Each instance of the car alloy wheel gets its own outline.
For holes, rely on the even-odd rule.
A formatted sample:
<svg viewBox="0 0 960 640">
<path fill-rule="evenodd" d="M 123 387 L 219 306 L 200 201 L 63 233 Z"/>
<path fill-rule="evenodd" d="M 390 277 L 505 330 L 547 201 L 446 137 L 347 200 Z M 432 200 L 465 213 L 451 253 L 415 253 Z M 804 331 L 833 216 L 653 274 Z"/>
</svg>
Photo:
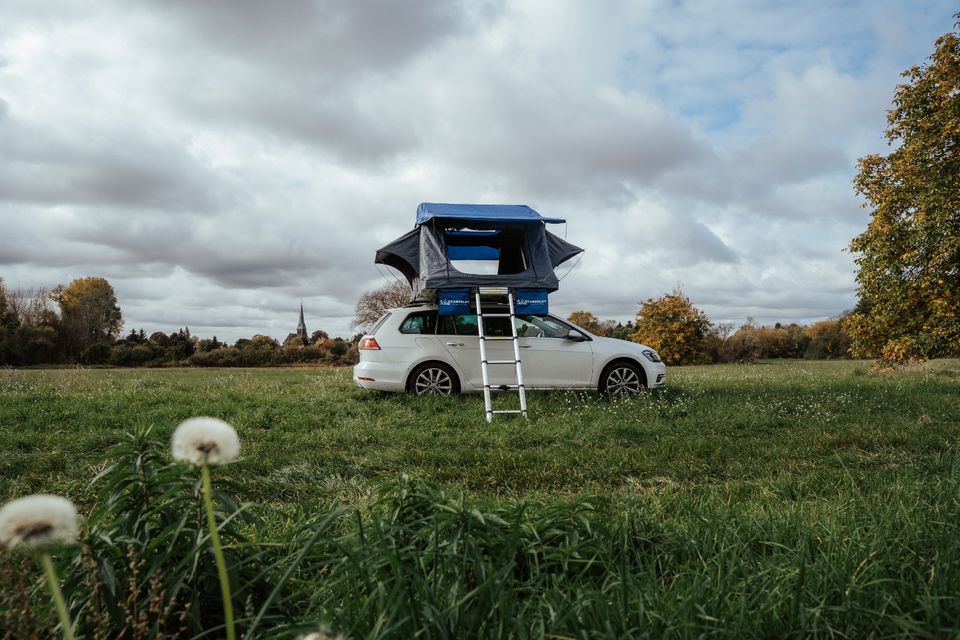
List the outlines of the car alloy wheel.
<svg viewBox="0 0 960 640">
<path fill-rule="evenodd" d="M 620 395 L 635 394 L 640 392 L 642 386 L 640 378 L 638 374 L 632 367 L 625 365 L 621 365 L 610 370 L 606 377 L 605 388 L 606 392 L 612 395 Z"/>
<path fill-rule="evenodd" d="M 448 372 L 439 367 L 428 367 L 419 372 L 414 381 L 413 388 L 415 395 L 434 395 L 447 396 L 451 394 L 453 390 L 453 382 Z"/>
</svg>

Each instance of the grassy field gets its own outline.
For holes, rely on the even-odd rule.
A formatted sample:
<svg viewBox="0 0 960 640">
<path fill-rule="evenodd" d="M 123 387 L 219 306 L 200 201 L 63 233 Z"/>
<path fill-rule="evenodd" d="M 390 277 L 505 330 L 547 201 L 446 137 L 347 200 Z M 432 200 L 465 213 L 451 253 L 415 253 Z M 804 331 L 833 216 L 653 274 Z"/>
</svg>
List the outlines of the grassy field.
<svg viewBox="0 0 960 640">
<path fill-rule="evenodd" d="M 384 520 L 418 541 L 423 531 L 440 531 L 443 513 L 477 514 L 479 523 L 454 551 L 447 547 L 449 594 L 435 593 L 440 577 L 416 563 L 401 572 L 407 554 L 422 558 L 426 547 L 392 545 L 392 566 L 358 565 L 352 569 L 417 596 L 377 596 L 352 578 L 317 568 L 313 595 L 298 610 L 354 636 L 399 636 L 422 629 L 425 637 L 490 636 L 534 637 L 721 636 L 956 636 L 960 631 L 960 363 L 954 359 L 896 372 L 874 373 L 866 362 L 779 362 L 670 369 L 667 388 L 618 401 L 575 392 L 530 395 L 530 420 L 484 421 L 480 396 L 433 400 L 374 394 L 354 388 L 346 369 L 184 370 L 0 370 L 0 499 L 41 491 L 65 494 L 87 509 L 98 503 L 89 481 L 103 468 L 106 450 L 134 429 L 149 427 L 164 441 L 179 421 L 195 415 L 214 415 L 235 424 L 243 443 L 242 460 L 221 473 L 235 481 L 237 498 L 266 505 L 266 536 L 311 511 L 341 503 L 394 515 Z M 397 520 L 409 495 L 423 499 L 416 514 Z M 526 563 L 539 552 L 544 556 L 536 571 Z M 493 583 L 476 577 L 488 570 L 500 577 Z M 456 517 L 442 526 L 465 527 Z M 344 524 L 337 535 L 354 536 Z M 524 546 L 525 535 L 541 546 Z"/>
</svg>

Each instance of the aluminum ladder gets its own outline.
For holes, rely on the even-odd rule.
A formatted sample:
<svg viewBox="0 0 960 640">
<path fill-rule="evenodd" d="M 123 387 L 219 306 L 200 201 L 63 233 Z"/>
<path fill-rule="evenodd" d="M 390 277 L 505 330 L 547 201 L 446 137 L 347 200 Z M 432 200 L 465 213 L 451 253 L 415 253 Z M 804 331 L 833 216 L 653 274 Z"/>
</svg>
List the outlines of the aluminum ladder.
<svg viewBox="0 0 960 640">
<path fill-rule="evenodd" d="M 524 418 L 528 417 L 519 343 L 515 319 L 515 309 L 513 291 L 507 287 L 478 287 L 475 291 L 483 389 L 486 421 L 492 422 L 494 414 L 522 414 Z M 490 383 L 489 365 L 514 365 L 516 374 L 516 384 L 502 385 L 494 385 L 498 389 L 517 389 L 519 397 L 519 409 L 494 410 L 492 406 L 492 387 Z M 488 360 L 486 346 L 487 341 L 507 341 L 512 341 L 514 357 L 512 360 Z M 499 317 L 508 318 L 511 330 L 511 336 L 486 336 L 484 318 Z M 509 313 L 484 313 L 482 303 L 484 299 L 493 299 L 502 304 L 503 297 L 506 297 Z"/>
</svg>

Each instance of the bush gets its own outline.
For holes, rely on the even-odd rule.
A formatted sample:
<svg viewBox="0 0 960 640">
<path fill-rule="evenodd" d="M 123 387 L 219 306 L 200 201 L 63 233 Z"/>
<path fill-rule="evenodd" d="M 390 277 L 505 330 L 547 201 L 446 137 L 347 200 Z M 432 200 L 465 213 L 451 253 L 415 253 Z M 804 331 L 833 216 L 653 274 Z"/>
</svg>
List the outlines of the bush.
<svg viewBox="0 0 960 640">
<path fill-rule="evenodd" d="M 340 338 L 335 338 L 329 349 L 330 353 L 335 356 L 343 356 L 348 352 L 349 348 L 348 344 Z"/>
<path fill-rule="evenodd" d="M 7 363 L 17 365 L 30 365 L 50 363 L 60 361 L 62 354 L 58 353 L 57 340 L 57 331 L 52 327 L 21 324 L 13 333 L 9 340 L 12 359 Z"/>
<path fill-rule="evenodd" d="M 750 362 L 759 358 L 801 358 L 806 351 L 809 339 L 803 326 L 795 324 L 783 326 L 779 324 L 772 327 L 755 325 L 748 317 L 748 322 L 725 340 L 719 350 L 719 361 L 724 362 Z"/>
<path fill-rule="evenodd" d="M 804 358 L 815 359 L 827 359 L 846 358 L 850 357 L 851 338 L 846 331 L 842 319 L 826 320 L 812 324 L 805 329 L 809 343 L 804 354 Z"/>
<path fill-rule="evenodd" d="M 104 364 L 111 358 L 111 348 L 109 344 L 100 342 L 89 346 L 82 350 L 79 355 L 79 363 L 86 365 L 93 365 Z"/>
<path fill-rule="evenodd" d="M 154 353 L 148 346 L 141 344 L 136 345 L 124 344 L 115 346 L 111 351 L 109 360 L 109 364 L 116 366 L 142 366 L 154 358 Z"/>
</svg>

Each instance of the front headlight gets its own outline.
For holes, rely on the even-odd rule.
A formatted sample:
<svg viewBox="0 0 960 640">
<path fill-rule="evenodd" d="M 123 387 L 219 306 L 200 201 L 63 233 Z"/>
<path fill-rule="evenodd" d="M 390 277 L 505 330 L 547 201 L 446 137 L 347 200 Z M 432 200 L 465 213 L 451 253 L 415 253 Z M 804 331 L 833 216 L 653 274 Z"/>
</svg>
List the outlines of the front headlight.
<svg viewBox="0 0 960 640">
<path fill-rule="evenodd" d="M 649 361 L 657 363 L 663 362 L 662 361 L 657 353 L 651 349 L 646 349 L 641 352 Z"/>
</svg>

